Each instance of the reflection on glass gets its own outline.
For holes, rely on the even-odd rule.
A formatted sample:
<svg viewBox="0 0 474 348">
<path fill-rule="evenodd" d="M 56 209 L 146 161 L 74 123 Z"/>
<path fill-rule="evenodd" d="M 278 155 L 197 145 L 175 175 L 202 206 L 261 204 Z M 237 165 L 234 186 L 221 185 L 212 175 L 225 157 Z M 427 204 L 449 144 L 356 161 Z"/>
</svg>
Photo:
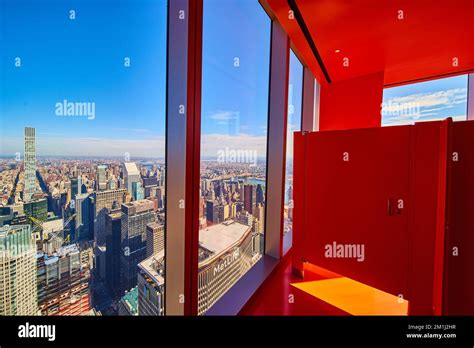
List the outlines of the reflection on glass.
<svg viewBox="0 0 474 348">
<path fill-rule="evenodd" d="M 302 104 L 302 92 L 303 66 L 291 49 L 290 54 L 289 74 L 288 101 L 287 139 L 286 158 L 285 187 L 284 208 L 284 214 L 283 219 L 284 223 L 283 230 L 284 235 L 283 240 L 283 251 L 285 254 L 292 244 L 293 205 L 293 154 L 294 132 L 301 130 Z"/>
<path fill-rule="evenodd" d="M 200 231 L 199 236 L 198 313 L 203 314 L 243 275 L 258 261 L 263 252 L 265 218 L 267 130 L 270 40 L 270 20 L 257 1 L 249 0 L 204 0 L 202 108 L 201 165 L 200 206 L 199 217 Z"/>
<path fill-rule="evenodd" d="M 166 80 L 166 0 L 145 1 L 125 0 L 112 7 L 108 1 L 85 1 L 72 4 L 62 4 L 56 1 L 8 0 L 2 4 L 3 18 L 1 39 L 2 61 L 0 152 L 0 250 L 6 253 L 8 262 L 0 262 L 0 278 L 5 281 L 0 288 L 0 315 L 163 315 L 164 196 L 165 178 L 164 149 Z"/>
<path fill-rule="evenodd" d="M 466 120 L 467 116 L 467 91 L 468 75 L 462 75 L 453 77 L 423 82 L 419 83 L 384 89 L 382 108 L 382 126 L 402 125 L 413 124 L 417 122 L 440 120 L 452 117 L 454 121 Z"/>
</svg>

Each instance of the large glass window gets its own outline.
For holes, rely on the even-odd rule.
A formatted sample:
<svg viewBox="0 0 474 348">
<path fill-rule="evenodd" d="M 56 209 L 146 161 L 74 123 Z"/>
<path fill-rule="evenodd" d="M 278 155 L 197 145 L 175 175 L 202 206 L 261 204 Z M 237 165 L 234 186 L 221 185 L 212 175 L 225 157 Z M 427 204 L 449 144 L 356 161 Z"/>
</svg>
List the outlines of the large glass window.
<svg viewBox="0 0 474 348">
<path fill-rule="evenodd" d="M 10 254 L 10 263 L 0 263 L 0 278 L 16 277 L 10 288 L 0 287 L 0 315 L 159 315 L 163 314 L 164 252 L 165 139 L 167 0 L 123 0 L 112 4 L 106 0 L 73 2 L 22 0 L 7 0 L 2 3 L 3 19 L 0 39 L 2 80 L 1 96 L 0 163 L 0 240 L 12 240 L 5 248 L 17 248 L 22 240 L 32 240 L 33 253 Z"/>
<path fill-rule="evenodd" d="M 292 50 L 290 52 L 289 76 L 288 97 L 288 109 L 286 151 L 285 181 L 284 214 L 283 219 L 284 223 L 283 228 L 283 252 L 286 253 L 292 244 L 293 207 L 293 182 L 294 132 L 301 130 L 302 106 L 303 71 L 303 66 Z"/>
<path fill-rule="evenodd" d="M 199 225 L 198 314 L 204 314 L 243 275 L 258 261 L 264 252 L 267 134 L 271 21 L 257 0 L 204 0 L 202 94 L 201 175 Z"/>
<path fill-rule="evenodd" d="M 413 124 L 416 122 L 440 120 L 452 117 L 454 121 L 466 120 L 467 116 L 467 95 L 468 75 L 462 75 L 453 77 L 435 80 L 389 88 L 384 89 L 382 109 L 382 126 L 402 125 Z"/>
</svg>

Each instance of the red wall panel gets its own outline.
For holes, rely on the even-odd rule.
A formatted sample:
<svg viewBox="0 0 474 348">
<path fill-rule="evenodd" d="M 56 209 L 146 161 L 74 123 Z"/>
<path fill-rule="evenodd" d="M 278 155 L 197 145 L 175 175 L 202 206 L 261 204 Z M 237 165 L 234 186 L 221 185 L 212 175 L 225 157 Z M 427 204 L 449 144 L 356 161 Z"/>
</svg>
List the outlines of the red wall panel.
<svg viewBox="0 0 474 348">
<path fill-rule="evenodd" d="M 319 122 L 320 130 L 324 131 L 329 130 L 342 130 L 358 128 L 380 127 L 381 123 L 381 107 L 383 96 L 383 92 L 384 74 L 381 72 L 357 78 L 336 82 L 321 86 L 320 95 L 320 118 Z"/>
<path fill-rule="evenodd" d="M 411 126 L 379 128 L 297 134 L 295 138 L 294 223 L 294 258 L 298 271 L 303 269 L 298 263 L 302 259 L 393 294 L 410 300 L 410 314 L 434 314 L 433 307 L 436 299 L 440 299 L 441 290 L 442 260 L 444 217 L 444 194 L 446 166 L 446 122 L 434 122 Z M 358 262 L 356 258 L 328 258 L 325 252 L 335 241 L 337 245 L 355 245 L 364 246 L 364 261 Z M 401 201 L 403 206 L 397 209 Z"/>
<path fill-rule="evenodd" d="M 474 212 L 474 150 L 473 146 L 474 132 L 474 121 L 453 123 L 450 130 L 450 141 L 448 155 L 448 183 L 446 223 L 447 228 L 446 237 L 444 297 L 444 314 L 453 315 L 474 315 Z M 453 152 L 458 153 L 458 161 L 453 161 Z M 455 251 L 457 247 L 457 257 Z"/>
<path fill-rule="evenodd" d="M 420 123 L 411 127 L 413 134 L 411 152 L 410 150 L 412 171 L 411 194 L 412 208 L 410 212 L 409 234 L 410 238 L 408 242 L 410 246 L 408 280 L 408 297 L 410 301 L 409 314 L 441 314 L 443 261 L 445 214 L 446 172 L 447 137 L 448 121 L 438 122 Z"/>
</svg>

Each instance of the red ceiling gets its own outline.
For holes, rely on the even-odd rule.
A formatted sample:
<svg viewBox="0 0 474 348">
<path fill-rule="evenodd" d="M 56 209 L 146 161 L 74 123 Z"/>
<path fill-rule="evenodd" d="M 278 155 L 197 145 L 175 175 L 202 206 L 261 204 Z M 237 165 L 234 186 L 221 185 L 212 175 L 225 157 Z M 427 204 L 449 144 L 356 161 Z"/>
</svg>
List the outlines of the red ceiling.
<svg viewBox="0 0 474 348">
<path fill-rule="evenodd" d="M 384 85 L 407 83 L 413 80 L 430 78 L 447 74 L 456 74 L 468 71 L 474 71 L 474 0 L 295 0 L 298 8 L 313 40 L 331 80 L 338 81 L 381 71 L 385 72 Z M 312 70 L 319 81 L 325 82 L 326 80 L 297 20 L 291 18 L 288 0 L 267 0 L 271 10 L 288 33 L 295 49 Z M 348 58 L 349 66 L 343 66 L 344 58 Z M 458 66 L 453 66 L 453 62 L 456 57 Z"/>
</svg>

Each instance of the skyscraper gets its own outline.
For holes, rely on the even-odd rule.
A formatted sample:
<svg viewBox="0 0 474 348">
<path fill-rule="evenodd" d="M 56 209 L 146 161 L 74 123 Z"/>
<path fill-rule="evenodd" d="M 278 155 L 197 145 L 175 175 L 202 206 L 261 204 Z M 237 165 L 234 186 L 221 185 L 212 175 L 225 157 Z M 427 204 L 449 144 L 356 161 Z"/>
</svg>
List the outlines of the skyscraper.
<svg viewBox="0 0 474 348">
<path fill-rule="evenodd" d="M 82 185 L 80 177 L 76 176 L 71 178 L 71 199 L 75 199 L 76 195 L 81 193 L 81 185 Z"/>
<path fill-rule="evenodd" d="M 146 225 L 146 242 L 147 250 L 146 257 L 149 257 L 158 253 L 164 249 L 164 224 L 156 222 L 154 222 Z"/>
<path fill-rule="evenodd" d="M 35 192 L 36 186 L 36 156 L 35 133 L 35 128 L 25 127 L 24 130 L 24 183 L 23 200 L 28 203 Z"/>
<path fill-rule="evenodd" d="M 123 173 L 125 185 L 125 187 L 130 194 L 133 192 L 132 189 L 133 182 L 139 182 L 140 180 L 140 173 L 135 163 L 131 162 L 125 162 L 123 165 Z"/>
<path fill-rule="evenodd" d="M 106 190 L 107 188 L 107 175 L 106 177 L 107 166 L 105 165 L 98 165 L 97 168 L 96 187 L 98 191 Z"/>
<path fill-rule="evenodd" d="M 121 222 L 121 283 L 123 290 L 129 290 L 137 285 L 137 265 L 146 258 L 146 225 L 155 221 L 155 218 L 153 202 L 149 200 L 140 200 L 120 205 L 122 213 Z"/>
<path fill-rule="evenodd" d="M 94 238 L 96 242 L 100 245 L 105 244 L 105 215 L 109 213 L 109 211 L 112 207 L 114 202 L 117 202 L 119 205 L 125 202 L 126 189 L 118 189 L 116 190 L 109 190 L 96 192 L 92 195 L 93 199 L 94 209 Z"/>
<path fill-rule="evenodd" d="M 139 182 L 133 182 L 132 185 L 132 196 L 134 200 L 141 200 L 145 198 L 144 191 L 143 186 L 142 188 L 141 182 L 137 181 Z"/>
<path fill-rule="evenodd" d="M 122 295 L 120 291 L 120 265 L 121 243 L 121 216 L 122 214 L 120 208 L 116 209 L 113 209 L 110 213 L 106 215 L 106 282 L 107 286 L 113 295 L 116 296 Z"/>
<path fill-rule="evenodd" d="M 219 205 L 214 201 L 208 200 L 206 203 L 206 215 L 207 223 L 210 224 L 214 224 L 222 222 L 219 218 Z"/>
<path fill-rule="evenodd" d="M 31 233 L 30 225 L 16 225 L 0 227 L 0 315 L 38 315 L 37 294 L 36 252 L 36 245 Z"/>
<path fill-rule="evenodd" d="M 158 182 L 157 177 L 151 177 L 147 178 L 143 178 L 144 193 L 146 198 L 150 197 L 151 196 L 151 192 L 153 188 L 157 188 L 158 186 Z"/>
<path fill-rule="evenodd" d="M 264 190 L 261 184 L 258 184 L 256 188 L 256 203 L 263 203 L 264 201 Z"/>
<path fill-rule="evenodd" d="M 79 194 L 75 196 L 76 223 L 75 240 L 90 240 L 93 238 L 92 219 L 92 200 L 89 194 Z"/>
<path fill-rule="evenodd" d="M 138 314 L 141 316 L 157 316 L 165 314 L 164 313 L 164 251 L 161 252 L 146 259 L 138 264 Z"/>
<path fill-rule="evenodd" d="M 244 188 L 244 209 L 251 214 L 253 214 L 255 206 L 256 206 L 256 191 L 254 186 L 252 185 L 245 185 Z"/>
</svg>

